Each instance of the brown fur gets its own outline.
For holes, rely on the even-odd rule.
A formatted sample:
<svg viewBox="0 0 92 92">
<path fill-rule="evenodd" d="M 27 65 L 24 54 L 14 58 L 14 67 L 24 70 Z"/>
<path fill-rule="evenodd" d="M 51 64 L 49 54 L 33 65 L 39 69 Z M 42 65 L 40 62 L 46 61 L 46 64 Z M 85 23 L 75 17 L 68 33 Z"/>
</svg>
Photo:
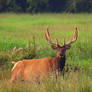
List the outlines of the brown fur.
<svg viewBox="0 0 92 92">
<path fill-rule="evenodd" d="M 41 79 L 44 77 L 45 79 L 46 75 L 47 75 L 51 72 L 56 68 L 56 58 L 51 58 L 45 57 L 47 58 L 39 59 L 25 60 L 20 61 L 15 64 L 12 70 L 11 82 L 12 82 L 18 79 L 22 80 L 26 80 L 30 81 L 33 80 L 31 81 L 38 79 L 40 80 Z"/>
</svg>

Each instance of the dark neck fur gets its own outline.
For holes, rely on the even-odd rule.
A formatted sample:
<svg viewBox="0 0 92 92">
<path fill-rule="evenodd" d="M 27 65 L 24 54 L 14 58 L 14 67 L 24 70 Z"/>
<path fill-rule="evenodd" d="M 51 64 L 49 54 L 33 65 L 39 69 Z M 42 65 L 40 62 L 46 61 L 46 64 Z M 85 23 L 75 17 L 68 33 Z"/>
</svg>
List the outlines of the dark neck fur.
<svg viewBox="0 0 92 92">
<path fill-rule="evenodd" d="M 56 57 L 57 61 L 58 69 L 58 71 L 62 71 L 65 65 L 66 59 L 66 57 L 64 56 L 62 57 Z"/>
</svg>

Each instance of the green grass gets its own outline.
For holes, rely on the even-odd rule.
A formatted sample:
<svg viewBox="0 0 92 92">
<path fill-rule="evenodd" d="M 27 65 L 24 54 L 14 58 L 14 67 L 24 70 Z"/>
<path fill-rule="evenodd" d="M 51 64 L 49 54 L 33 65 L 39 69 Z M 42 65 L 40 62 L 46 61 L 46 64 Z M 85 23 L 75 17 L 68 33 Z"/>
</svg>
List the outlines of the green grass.
<svg viewBox="0 0 92 92">
<path fill-rule="evenodd" d="M 92 14 L 39 14 L 35 15 L 29 14 L 9 14 L 5 13 L 7 14 L 0 14 L 0 51 L 10 50 L 14 48 L 16 46 L 17 48 L 21 47 L 25 47 L 29 41 L 32 42 L 33 35 L 34 37 L 35 35 L 36 44 L 37 48 L 42 48 L 43 50 L 43 54 L 44 55 L 40 54 L 40 57 L 49 56 L 54 56 L 51 53 L 55 52 L 51 50 L 50 46 L 45 39 L 45 35 L 44 35 L 46 27 L 48 26 L 51 34 L 52 39 L 55 41 L 57 36 L 58 40 L 59 38 L 59 42 L 62 46 L 63 44 L 63 40 L 65 36 L 66 38 L 66 42 L 67 40 L 68 42 L 73 35 L 74 26 L 75 27 L 77 26 L 79 30 L 79 36 L 77 42 L 72 45 L 72 47 L 67 53 L 68 58 L 69 58 L 74 61 L 82 59 L 87 59 L 87 60 L 92 58 L 92 41 L 91 43 L 92 35 L 92 18 L 91 20 Z M 49 48 L 50 50 L 50 52 L 45 52 L 48 51 L 43 49 L 45 48 Z M 55 57 L 55 54 L 54 55 Z"/>
<path fill-rule="evenodd" d="M 92 73 L 92 14 L 35 14 L 17 14 L 8 13 L 4 14 L 0 14 L 0 68 L 1 66 L 0 75 L 0 92 L 28 92 L 28 90 L 34 92 L 38 91 L 39 92 L 65 92 L 92 92 L 92 87 L 91 89 L 92 81 L 92 77 L 91 79 Z M 10 85 L 8 84 L 8 80 L 10 77 L 10 70 L 12 66 L 11 64 L 12 60 L 20 60 L 26 58 L 26 59 L 31 58 L 41 58 L 49 56 L 50 57 L 55 57 L 56 53 L 56 51 L 51 49 L 50 44 L 46 41 L 45 37 L 45 33 L 46 27 L 49 27 L 50 32 L 52 40 L 56 42 L 56 36 L 58 39 L 60 44 L 63 45 L 63 41 L 65 36 L 66 38 L 66 42 L 68 42 L 73 36 L 74 30 L 73 32 L 75 26 L 77 26 L 79 30 L 79 34 L 78 39 L 74 44 L 73 43 L 71 49 L 66 52 L 67 60 L 66 66 L 64 72 L 65 75 L 59 79 L 59 82 L 57 83 L 50 78 L 46 82 L 42 82 L 42 84 L 34 84 L 28 85 L 20 83 Z M 18 51 L 13 51 L 13 47 L 19 48 L 23 48 L 25 49 Z M 36 49 L 34 52 L 34 44 L 33 37 L 35 37 L 35 43 Z M 7 75 L 7 72 L 9 72 L 9 75 Z"/>
</svg>

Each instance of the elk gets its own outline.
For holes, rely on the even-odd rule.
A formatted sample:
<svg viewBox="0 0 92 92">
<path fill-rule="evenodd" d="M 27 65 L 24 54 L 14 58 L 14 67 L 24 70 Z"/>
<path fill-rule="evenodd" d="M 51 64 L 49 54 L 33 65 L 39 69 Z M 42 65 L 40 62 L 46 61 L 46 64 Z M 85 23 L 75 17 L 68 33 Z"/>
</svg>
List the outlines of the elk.
<svg viewBox="0 0 92 92">
<path fill-rule="evenodd" d="M 65 37 L 64 40 L 64 45 L 62 46 L 61 47 L 58 41 L 58 38 L 56 42 L 53 42 L 50 37 L 50 35 L 47 27 L 45 34 L 46 38 L 46 39 L 51 45 L 52 48 L 57 50 L 57 54 L 55 58 L 47 57 L 41 59 L 37 59 L 23 60 L 17 62 L 13 62 L 14 66 L 12 69 L 11 80 L 9 81 L 13 82 L 18 79 L 25 81 L 25 80 L 29 81 L 40 80 L 44 78 L 48 75 L 54 72 L 55 71 L 59 72 L 55 74 L 58 75 L 60 71 L 60 73 L 61 73 L 65 65 L 66 59 L 66 54 L 65 56 L 66 50 L 67 50 L 71 48 L 71 44 L 75 42 L 76 41 L 78 36 L 78 31 L 76 26 L 73 39 L 71 39 L 67 44 L 65 41 Z"/>
</svg>

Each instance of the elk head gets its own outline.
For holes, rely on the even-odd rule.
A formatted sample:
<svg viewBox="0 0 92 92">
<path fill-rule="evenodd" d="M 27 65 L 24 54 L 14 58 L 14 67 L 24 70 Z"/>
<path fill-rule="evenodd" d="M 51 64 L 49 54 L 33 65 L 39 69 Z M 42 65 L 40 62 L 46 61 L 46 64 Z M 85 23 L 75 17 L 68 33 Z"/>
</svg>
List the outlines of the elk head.
<svg viewBox="0 0 92 92">
<path fill-rule="evenodd" d="M 74 35 L 73 39 L 72 39 L 68 42 L 66 44 L 65 37 L 64 40 L 64 45 L 62 47 L 59 43 L 57 38 L 56 41 L 57 42 L 53 42 L 50 37 L 50 35 L 47 27 L 45 35 L 46 36 L 46 40 L 50 43 L 52 48 L 57 50 L 57 57 L 61 57 L 65 56 L 66 49 L 67 50 L 71 48 L 71 44 L 75 42 L 76 41 L 78 36 L 78 31 L 76 26 Z"/>
</svg>

